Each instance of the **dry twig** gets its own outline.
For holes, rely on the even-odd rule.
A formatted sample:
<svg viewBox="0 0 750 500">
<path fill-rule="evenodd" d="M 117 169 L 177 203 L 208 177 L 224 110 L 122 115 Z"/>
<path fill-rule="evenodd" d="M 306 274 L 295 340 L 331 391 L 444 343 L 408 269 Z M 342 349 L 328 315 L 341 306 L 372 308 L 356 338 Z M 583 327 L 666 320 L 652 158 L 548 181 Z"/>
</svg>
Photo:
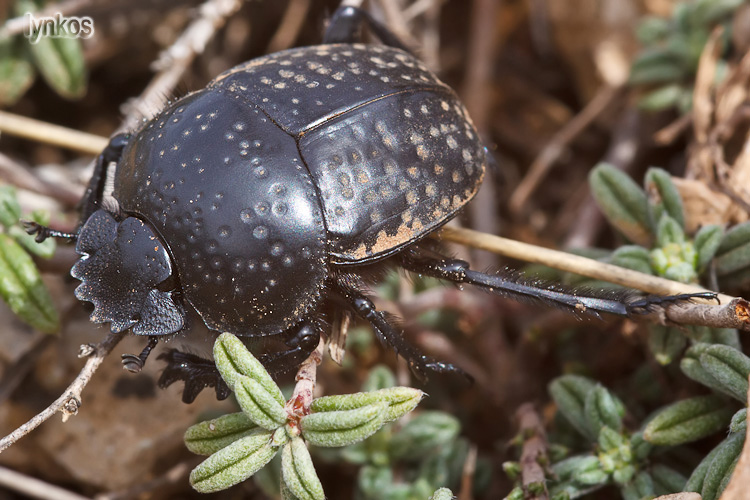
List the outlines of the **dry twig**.
<svg viewBox="0 0 750 500">
<path fill-rule="evenodd" d="M 523 438 L 522 454 L 520 459 L 522 483 L 526 500 L 545 500 L 549 498 L 545 483 L 545 472 L 542 463 L 547 457 L 547 441 L 544 427 L 538 414 L 531 403 L 523 403 L 516 412 L 516 417 L 519 423 L 520 432 Z"/>
<path fill-rule="evenodd" d="M 461 90 L 462 99 L 481 137 L 486 137 L 490 119 L 492 92 L 488 83 L 491 79 L 496 52 L 497 25 L 496 21 L 499 4 L 498 0 L 476 0 L 472 3 L 470 36 L 465 80 Z M 485 179 L 474 200 L 469 206 L 472 227 L 484 232 L 493 233 L 499 230 L 497 202 L 498 194 L 492 169 L 488 168 L 485 173 Z M 481 269 L 497 265 L 493 255 L 481 255 L 474 251 L 473 259 L 476 266 Z"/>
<path fill-rule="evenodd" d="M 138 98 L 127 104 L 127 117 L 118 130 L 122 131 L 136 129 L 144 117 L 150 117 L 161 109 L 167 96 L 171 95 L 175 87 L 196 56 L 204 51 L 207 44 L 215 34 L 224 24 L 227 18 L 239 9 L 242 4 L 242 0 L 208 0 L 199 7 L 198 16 L 183 32 L 173 45 L 163 52 L 153 66 L 159 72 L 151 81 L 147 87 Z"/>
<path fill-rule="evenodd" d="M 614 102 L 622 93 L 624 86 L 603 86 L 583 110 L 558 131 L 535 159 L 524 178 L 515 190 L 509 201 L 509 208 L 513 214 L 521 214 L 530 196 L 549 171 L 555 162 L 562 154 L 567 146 Z"/>
<path fill-rule="evenodd" d="M 313 396 L 316 383 L 317 369 L 322 360 L 323 352 L 325 348 L 325 341 L 321 338 L 318 346 L 310 355 L 299 367 L 295 378 L 296 382 L 295 388 L 292 397 L 287 401 L 286 408 L 290 421 L 296 421 L 303 416 L 310 413 L 310 406 L 313 400 Z"/>
<path fill-rule="evenodd" d="M 474 479 L 476 471 L 476 467 L 478 452 L 476 446 L 472 445 L 469 449 L 463 466 L 461 480 L 461 488 L 458 495 L 458 500 L 473 500 L 473 491 Z"/>
<path fill-rule="evenodd" d="M 38 177 L 33 170 L 25 167 L 4 154 L 0 153 L 0 178 L 17 187 L 31 191 L 54 199 L 65 205 L 72 207 L 76 206 L 83 194 L 83 188 L 79 189 L 71 189 L 62 184 L 54 183 L 46 181 Z"/>
<path fill-rule="evenodd" d="M 86 363 L 77 377 L 58 399 L 45 409 L 30 420 L 0 440 L 0 453 L 33 430 L 60 410 L 63 414 L 63 421 L 76 414 L 81 404 L 81 393 L 103 360 L 128 332 L 111 333 L 102 341 L 95 345 L 82 346 L 82 356 L 89 356 Z"/>
<path fill-rule="evenodd" d="M 106 138 L 37 120 L 10 113 L 5 111 L 0 111 L 0 131 L 12 135 L 34 140 L 39 142 L 58 146 L 89 154 L 99 154 L 108 142 Z"/>
<path fill-rule="evenodd" d="M 183 480 L 198 463 L 200 459 L 196 460 L 181 462 L 171 468 L 164 474 L 149 481 L 137 484 L 132 487 L 125 490 L 101 494 L 94 497 L 94 500 L 127 500 L 140 497 L 161 487 L 173 484 L 177 484 Z"/>
<path fill-rule="evenodd" d="M 32 498 L 36 498 L 44 500 L 50 499 L 61 500 L 88 500 L 87 497 L 82 496 L 51 484 L 6 468 L 0 466 L 0 485 L 8 489 Z"/>
<path fill-rule="evenodd" d="M 297 38 L 307 16 L 311 4 L 311 0 L 291 0 L 288 5 L 276 31 L 267 46 L 266 53 L 274 53 L 292 47 Z"/>
</svg>

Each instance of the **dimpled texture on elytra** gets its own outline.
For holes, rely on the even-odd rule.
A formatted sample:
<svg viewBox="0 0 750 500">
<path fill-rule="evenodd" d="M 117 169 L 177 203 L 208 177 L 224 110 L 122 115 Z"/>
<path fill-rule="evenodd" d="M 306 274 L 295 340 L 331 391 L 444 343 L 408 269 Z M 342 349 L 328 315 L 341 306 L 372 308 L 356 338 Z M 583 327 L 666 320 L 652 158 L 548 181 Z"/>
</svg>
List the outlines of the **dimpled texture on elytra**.
<svg viewBox="0 0 750 500">
<path fill-rule="evenodd" d="M 443 224 L 474 196 L 482 180 L 486 161 L 485 150 L 464 108 L 451 88 L 444 84 L 417 59 L 404 51 L 386 46 L 358 44 L 335 44 L 292 49 L 252 60 L 220 75 L 209 86 L 241 94 L 262 108 L 272 120 L 298 140 L 300 151 L 319 191 L 331 246 L 332 260 L 340 265 L 378 259 L 395 252 Z"/>
</svg>

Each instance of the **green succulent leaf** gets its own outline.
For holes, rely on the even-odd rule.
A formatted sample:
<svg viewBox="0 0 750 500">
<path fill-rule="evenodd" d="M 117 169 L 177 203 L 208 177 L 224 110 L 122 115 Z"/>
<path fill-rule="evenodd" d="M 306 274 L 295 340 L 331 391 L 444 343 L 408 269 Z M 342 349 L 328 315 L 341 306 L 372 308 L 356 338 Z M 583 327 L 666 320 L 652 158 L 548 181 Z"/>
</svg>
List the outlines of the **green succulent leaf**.
<svg viewBox="0 0 750 500">
<path fill-rule="evenodd" d="M 690 326 L 685 331 L 694 343 L 719 344 L 728 345 L 735 348 L 740 349 L 739 333 L 736 329 L 724 328 L 712 328 L 701 326 Z"/>
<path fill-rule="evenodd" d="M 719 498 L 731 475 L 739 458 L 744 443 L 745 437 L 744 432 L 731 435 L 717 447 L 718 451 L 711 461 L 705 476 L 701 491 L 702 500 L 715 500 Z"/>
<path fill-rule="evenodd" d="M 324 500 L 325 498 L 322 485 L 317 475 L 314 467 L 307 447 L 302 439 L 298 437 L 294 437 L 282 448 L 282 469 L 281 467 L 283 481 L 288 489 L 294 496 L 300 500 Z"/>
<path fill-rule="evenodd" d="M 274 446 L 272 440 L 273 435 L 269 430 L 252 434 L 238 440 L 214 453 L 195 468 L 190 475 L 190 483 L 197 492 L 208 493 L 224 490 L 245 480 L 266 465 L 277 453 L 278 447 Z"/>
<path fill-rule="evenodd" d="M 443 487 L 435 491 L 429 500 L 455 500 L 456 498 L 451 490 L 447 488 Z"/>
<path fill-rule="evenodd" d="M 388 406 L 386 402 L 380 401 L 356 409 L 313 413 L 299 419 L 303 437 L 310 443 L 322 447 L 336 447 L 349 445 L 365 439 L 375 433 L 384 424 Z"/>
<path fill-rule="evenodd" d="M 722 391 L 731 395 L 743 403 L 747 402 L 748 380 L 750 373 L 750 359 L 737 349 L 723 345 L 710 345 L 700 355 L 699 359 L 702 367 L 722 387 Z"/>
<path fill-rule="evenodd" d="M 661 445 L 677 445 L 697 440 L 717 432 L 725 427 L 730 419 L 732 413 L 721 398 L 714 396 L 701 396 L 682 400 L 663 409 L 649 422 L 644 431 L 644 438 L 652 444 Z"/>
<path fill-rule="evenodd" d="M 697 268 L 699 272 L 705 270 L 715 255 L 719 247 L 723 237 L 723 228 L 718 225 L 706 225 L 699 230 L 694 239 L 694 246 L 698 255 L 698 259 Z"/>
<path fill-rule="evenodd" d="M 449 446 L 454 442 L 460 431 L 460 423 L 454 416 L 438 411 L 425 411 L 413 418 L 396 434 L 392 437 L 390 445 L 392 456 L 406 460 L 413 460 Z"/>
<path fill-rule="evenodd" d="M 726 439 L 705 456 L 691 474 L 682 491 L 700 493 L 703 488 L 704 482 L 710 466 L 713 460 L 721 450 L 722 446 L 726 443 Z"/>
<path fill-rule="evenodd" d="M 0 107 L 12 106 L 20 99 L 32 84 L 35 78 L 34 68 L 29 59 L 29 54 L 24 40 L 20 37 L 0 37 Z"/>
<path fill-rule="evenodd" d="M 685 95 L 690 93 L 690 89 L 686 88 L 682 85 L 678 83 L 674 83 L 664 85 L 646 93 L 638 101 L 638 107 L 647 111 L 660 111 L 675 107 L 680 107 Z"/>
<path fill-rule="evenodd" d="M 750 266 L 750 222 L 746 222 L 733 227 L 725 233 L 717 250 L 715 257 L 716 271 L 719 276 L 723 276 L 738 272 Z"/>
<path fill-rule="evenodd" d="M 589 457 L 589 458 L 581 462 L 576 470 L 572 473 L 572 478 L 581 484 L 590 486 L 603 484 L 607 482 L 609 476 L 601 467 L 599 460 L 595 457 Z"/>
<path fill-rule="evenodd" d="M 639 462 L 644 461 L 650 454 L 653 449 L 653 445 L 645 440 L 642 432 L 635 432 L 631 437 L 631 441 L 630 445 L 634 459 Z"/>
<path fill-rule="evenodd" d="M 388 366 L 382 365 L 377 365 L 370 370 L 369 374 L 362 387 L 363 392 L 374 392 L 383 389 L 387 389 L 395 386 L 396 382 L 395 376 Z"/>
<path fill-rule="evenodd" d="M 222 416 L 216 419 L 202 422 L 187 429 L 184 438 L 187 447 L 192 453 L 203 455 L 210 455 L 216 452 L 237 440 L 255 433 L 263 432 L 244 412 L 240 412 Z"/>
<path fill-rule="evenodd" d="M 685 486 L 687 481 L 687 477 L 672 468 L 662 464 L 655 464 L 650 469 L 654 490 L 654 494 L 659 495 L 666 495 L 682 491 Z"/>
<path fill-rule="evenodd" d="M 21 213 L 21 208 L 17 198 L 16 188 L 8 185 L 0 185 L 0 223 L 7 228 L 9 228 L 17 224 Z M 0 66 L 2 65 L 2 61 L 0 61 Z"/>
<path fill-rule="evenodd" d="M 553 475 L 561 482 L 567 481 L 573 478 L 574 471 L 581 469 L 587 469 L 591 467 L 593 463 L 599 464 L 598 458 L 591 454 L 584 454 L 570 457 L 556 463 L 551 466 Z"/>
<path fill-rule="evenodd" d="M 661 83 L 668 83 L 681 80 L 690 73 L 690 68 L 686 66 L 684 60 L 668 49 L 658 48 L 644 50 L 632 64 L 629 82 L 633 85 L 641 85 Z"/>
<path fill-rule="evenodd" d="M 283 406 L 276 400 L 273 393 L 269 393 L 264 386 L 252 378 L 245 376 L 239 376 L 235 378 L 234 392 L 237 401 L 242 409 L 249 417 L 254 422 L 259 426 L 268 430 L 273 430 L 285 424 L 287 420 L 286 412 Z"/>
<path fill-rule="evenodd" d="M 599 435 L 602 428 L 606 426 L 615 431 L 619 431 L 622 426 L 622 417 L 624 416 L 625 410 L 623 403 L 602 385 L 598 385 L 586 394 L 586 398 L 584 404 L 584 410 L 588 426 L 592 434 Z"/>
<path fill-rule="evenodd" d="M 685 226 L 683 205 L 681 197 L 668 172 L 660 168 L 650 168 L 647 172 L 644 180 L 646 192 L 650 201 L 649 205 L 652 221 L 656 222 L 661 220 L 663 215 L 665 214 L 678 224 L 679 228 L 683 231 Z"/>
<path fill-rule="evenodd" d="M 727 395 L 731 396 L 730 392 L 704 368 L 700 361 L 700 357 L 710 345 L 705 343 L 697 343 L 686 351 L 680 363 L 680 367 L 684 374 L 690 378 L 710 388 Z"/>
<path fill-rule="evenodd" d="M 646 247 L 650 247 L 652 238 L 652 226 L 650 220 L 646 195 L 640 187 L 626 174 L 607 163 L 599 163 L 591 172 L 589 178 L 592 194 L 610 223 L 631 241 Z"/>
<path fill-rule="evenodd" d="M 575 375 L 564 375 L 553 380 L 549 385 L 548 390 L 552 398 L 556 404 L 560 412 L 573 426 L 577 430 L 584 436 L 588 438 L 593 442 L 597 439 L 598 433 L 594 433 L 589 424 L 585 410 L 585 402 L 588 395 L 597 385 L 594 381 L 586 377 Z"/>
<path fill-rule="evenodd" d="M 665 247 L 671 244 L 681 244 L 685 242 L 685 234 L 681 225 L 667 213 L 662 213 L 662 215 L 658 221 L 657 230 L 657 238 L 656 245 L 659 247 Z"/>
<path fill-rule="evenodd" d="M 612 476 L 615 483 L 619 485 L 623 485 L 628 483 L 632 480 L 636 473 L 636 468 L 632 465 L 628 464 L 620 467 L 613 471 Z"/>
<path fill-rule="evenodd" d="M 235 386 L 243 376 L 249 377 L 262 386 L 282 407 L 286 403 L 281 391 L 263 366 L 237 337 L 229 333 L 222 333 L 215 342 L 213 352 L 216 365 L 222 377 L 231 389 L 236 393 Z"/>
<path fill-rule="evenodd" d="M 644 470 L 635 475 L 632 481 L 622 487 L 621 491 L 623 495 L 623 500 L 640 500 L 646 498 L 653 498 L 655 495 L 653 480 L 650 473 Z"/>
<path fill-rule="evenodd" d="M 310 406 L 312 413 L 351 410 L 375 403 L 382 402 L 388 403 L 384 416 L 385 422 L 393 421 L 412 411 L 419 403 L 425 394 L 417 389 L 406 387 L 393 387 L 375 391 L 341 395 L 327 396 L 315 399 Z"/>
<path fill-rule="evenodd" d="M 730 433 L 737 433 L 742 432 L 742 433 L 746 432 L 747 422 L 746 423 L 747 412 L 747 408 L 743 408 L 733 415 L 729 427 Z"/>
<path fill-rule="evenodd" d="M 608 452 L 616 450 L 627 443 L 626 442 L 625 438 L 617 431 L 607 426 L 604 426 L 600 429 L 598 441 L 599 446 L 604 452 Z"/>
<path fill-rule="evenodd" d="M 13 312 L 26 322 L 41 331 L 47 333 L 55 333 L 59 327 L 58 315 L 50 296 L 33 261 L 20 245 L 8 235 L 0 234 L 0 294 Z"/>
<path fill-rule="evenodd" d="M 646 16 L 639 22 L 636 28 L 636 36 L 640 43 L 645 46 L 654 44 L 663 40 L 670 34 L 671 26 L 669 20 L 662 17 L 654 16 Z"/>
<path fill-rule="evenodd" d="M 687 344 L 687 340 L 684 334 L 680 330 L 676 328 L 653 324 L 648 327 L 649 332 L 648 343 L 651 352 L 658 363 L 662 365 L 667 365 L 676 359 L 685 348 Z"/>
<path fill-rule="evenodd" d="M 631 269 L 648 274 L 654 274 L 651 264 L 650 252 L 646 248 L 636 245 L 624 245 L 615 250 L 612 254 L 611 259 L 612 264 Z"/>
</svg>

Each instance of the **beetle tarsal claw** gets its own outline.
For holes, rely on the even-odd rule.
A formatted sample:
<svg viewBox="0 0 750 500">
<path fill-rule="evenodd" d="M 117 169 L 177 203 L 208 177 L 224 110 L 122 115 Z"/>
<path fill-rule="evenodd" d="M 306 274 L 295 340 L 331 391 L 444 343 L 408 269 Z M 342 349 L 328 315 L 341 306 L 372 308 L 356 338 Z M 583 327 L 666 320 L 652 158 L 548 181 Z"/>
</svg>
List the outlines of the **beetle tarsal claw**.
<svg viewBox="0 0 750 500">
<path fill-rule="evenodd" d="M 71 272 L 72 276 L 82 281 L 75 291 L 77 298 L 94 304 L 95 309 L 91 316 L 92 321 L 99 323 L 111 322 L 111 330 L 116 333 L 132 328 L 133 333 L 140 335 L 165 335 L 178 331 L 184 326 L 184 311 L 174 300 L 171 291 L 159 291 L 158 286 L 172 275 L 170 260 L 166 250 L 149 227 L 137 218 L 129 217 L 120 222 L 103 209 L 93 214 L 81 230 L 76 251 L 83 256 L 75 265 Z"/>
</svg>

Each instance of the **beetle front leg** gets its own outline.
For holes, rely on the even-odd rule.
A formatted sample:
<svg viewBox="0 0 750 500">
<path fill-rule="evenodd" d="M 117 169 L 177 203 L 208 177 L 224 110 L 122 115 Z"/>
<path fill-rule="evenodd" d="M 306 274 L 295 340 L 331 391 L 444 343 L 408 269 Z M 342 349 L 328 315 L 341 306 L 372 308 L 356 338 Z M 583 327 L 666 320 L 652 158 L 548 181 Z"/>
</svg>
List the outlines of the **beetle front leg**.
<svg viewBox="0 0 750 500">
<path fill-rule="evenodd" d="M 331 18 L 323 38 L 323 44 L 340 43 L 356 43 L 361 41 L 361 29 L 363 24 L 366 24 L 383 44 L 409 52 L 408 48 L 386 27 L 376 20 L 365 10 L 351 6 L 342 6 L 337 9 Z"/>
<path fill-rule="evenodd" d="M 516 300 L 531 300 L 562 308 L 574 313 L 585 313 L 598 317 L 600 312 L 608 313 L 626 317 L 634 317 L 652 312 L 657 307 L 664 307 L 677 302 L 689 301 L 696 298 L 717 300 L 717 295 L 712 292 L 706 292 L 665 296 L 649 296 L 643 297 L 630 290 L 593 290 L 586 288 L 571 288 L 523 276 L 519 273 L 508 271 L 496 274 L 481 273 L 470 269 L 467 262 L 455 259 L 439 259 L 421 256 L 412 251 L 402 253 L 402 267 L 413 272 L 451 281 L 457 283 L 467 283 Z"/>
<path fill-rule="evenodd" d="M 457 373 L 470 380 L 474 379 L 461 369 L 449 363 L 442 362 L 423 354 L 406 340 L 401 332 L 390 323 L 383 312 L 376 309 L 372 301 L 364 295 L 344 283 L 340 280 L 336 285 L 336 293 L 350 305 L 356 314 L 370 323 L 381 341 L 389 346 L 407 361 L 412 372 L 421 382 L 425 382 L 431 372 L 442 373 Z"/>
<path fill-rule="evenodd" d="M 139 373 L 144 366 L 147 359 L 154 347 L 158 344 L 159 338 L 155 336 L 151 336 L 148 343 L 139 355 L 129 354 L 122 354 L 122 367 L 132 373 Z"/>
</svg>

